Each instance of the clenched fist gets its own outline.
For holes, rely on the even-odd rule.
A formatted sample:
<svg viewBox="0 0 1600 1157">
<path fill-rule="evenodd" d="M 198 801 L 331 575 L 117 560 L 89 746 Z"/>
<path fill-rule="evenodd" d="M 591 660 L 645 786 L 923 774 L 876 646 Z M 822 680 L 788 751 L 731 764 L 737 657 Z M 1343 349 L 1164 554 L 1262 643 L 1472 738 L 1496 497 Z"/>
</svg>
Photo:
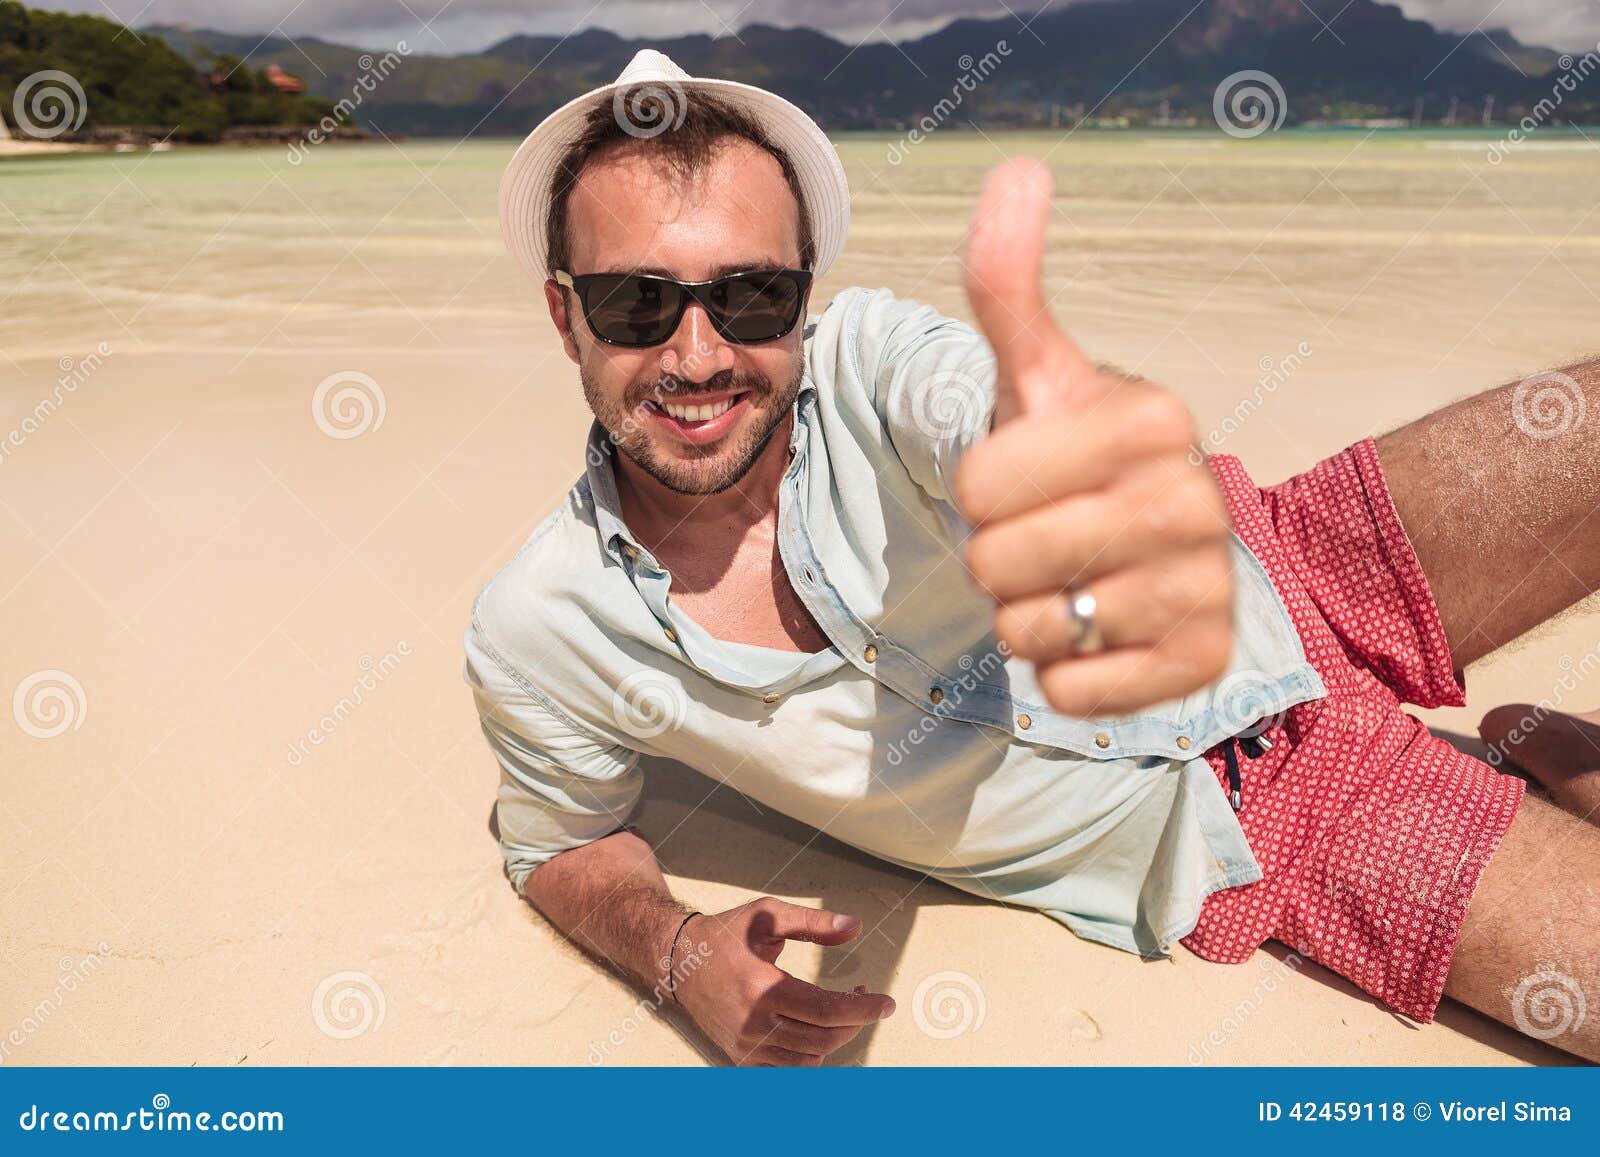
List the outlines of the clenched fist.
<svg viewBox="0 0 1600 1157">
<path fill-rule="evenodd" d="M 967 296 L 998 363 L 997 401 L 991 433 L 965 453 L 953 482 L 957 505 L 975 528 L 965 548 L 972 578 L 997 601 L 996 635 L 1018 655 L 1035 663 L 1039 684 L 1056 710 L 1078 717 L 1125 714 L 1199 689 L 1224 674 L 1231 651 L 1233 591 L 1226 506 L 1209 470 L 1190 461 L 1193 426 L 1183 402 L 1169 391 L 1096 368 L 1054 321 L 1043 293 L 1042 262 L 1051 188 L 1048 171 L 1040 163 L 1018 159 L 990 173 L 969 231 L 965 262 Z"/>
</svg>

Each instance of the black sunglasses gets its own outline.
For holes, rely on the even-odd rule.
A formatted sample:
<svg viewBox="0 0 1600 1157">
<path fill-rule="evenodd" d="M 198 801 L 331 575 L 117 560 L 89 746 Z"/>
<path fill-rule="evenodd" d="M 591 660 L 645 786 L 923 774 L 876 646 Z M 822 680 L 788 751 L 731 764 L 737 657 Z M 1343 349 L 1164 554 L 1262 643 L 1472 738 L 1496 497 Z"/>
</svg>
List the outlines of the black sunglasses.
<svg viewBox="0 0 1600 1157">
<path fill-rule="evenodd" d="M 691 301 L 700 304 L 723 340 L 737 344 L 763 343 L 786 336 L 799 321 L 813 274 L 802 269 L 752 270 L 701 282 L 684 282 L 658 277 L 623 273 L 571 274 L 557 269 L 553 279 L 576 292 L 587 323 L 595 337 L 608 344 L 636 348 L 661 344 L 673 335 Z"/>
</svg>

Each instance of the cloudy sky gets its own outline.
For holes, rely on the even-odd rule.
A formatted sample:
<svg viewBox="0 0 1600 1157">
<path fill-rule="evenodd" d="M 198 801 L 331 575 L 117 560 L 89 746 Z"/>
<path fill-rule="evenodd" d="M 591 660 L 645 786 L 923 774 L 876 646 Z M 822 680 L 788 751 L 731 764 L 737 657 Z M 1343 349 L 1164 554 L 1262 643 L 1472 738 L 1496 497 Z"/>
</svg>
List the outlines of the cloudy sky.
<svg viewBox="0 0 1600 1157">
<path fill-rule="evenodd" d="M 918 35 L 958 15 L 1003 15 L 1008 9 L 1023 12 L 1038 8 L 1041 0 L 765 0 L 222 0 L 30 0 L 31 6 L 114 16 L 136 27 L 152 23 L 183 23 L 245 33 L 264 33 L 275 29 L 291 36 L 309 34 L 366 47 L 383 47 L 404 37 L 415 52 L 473 52 L 514 33 L 565 35 L 580 27 L 603 27 L 632 36 L 727 32 L 751 22 L 812 26 L 848 41 Z M 1600 0 L 1397 0 L 1406 13 L 1461 31 L 1504 26 L 1524 41 L 1566 49 L 1589 49 L 1600 40 Z"/>
</svg>

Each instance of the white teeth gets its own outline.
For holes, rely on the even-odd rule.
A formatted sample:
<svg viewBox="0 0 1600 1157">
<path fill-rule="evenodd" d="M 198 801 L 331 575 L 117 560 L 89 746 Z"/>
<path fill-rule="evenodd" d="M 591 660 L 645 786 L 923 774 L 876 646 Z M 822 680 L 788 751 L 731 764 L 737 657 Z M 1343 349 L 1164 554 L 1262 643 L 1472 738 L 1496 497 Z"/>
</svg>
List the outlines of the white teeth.
<svg viewBox="0 0 1600 1157">
<path fill-rule="evenodd" d="M 664 402 L 659 404 L 671 416 L 682 421 L 706 421 L 725 413 L 735 402 L 737 398 L 728 398 L 714 403 L 695 406 L 687 406 Z"/>
</svg>

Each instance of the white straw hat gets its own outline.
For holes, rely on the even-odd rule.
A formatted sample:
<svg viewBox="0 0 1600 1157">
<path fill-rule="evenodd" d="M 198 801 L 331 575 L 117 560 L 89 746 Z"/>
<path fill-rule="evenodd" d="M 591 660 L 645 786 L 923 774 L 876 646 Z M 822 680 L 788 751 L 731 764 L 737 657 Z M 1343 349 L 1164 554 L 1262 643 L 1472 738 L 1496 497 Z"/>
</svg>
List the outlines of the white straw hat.
<svg viewBox="0 0 1600 1157">
<path fill-rule="evenodd" d="M 552 180 L 561 157 L 580 134 L 591 110 L 609 102 L 623 130 L 639 138 L 649 138 L 681 125 L 689 93 L 703 91 L 750 115 L 790 158 L 809 214 L 816 247 L 815 274 L 822 275 L 840 255 L 848 229 L 850 212 L 848 184 L 836 151 L 820 127 L 795 105 L 764 89 L 725 80 L 691 77 L 660 51 L 645 49 L 638 52 L 615 81 L 572 100 L 545 119 L 523 141 L 502 176 L 499 193 L 499 211 L 503 240 L 525 269 L 539 282 L 548 277 L 546 225 Z M 654 110 L 668 114 L 643 123 L 640 97 L 646 94 L 660 99 Z"/>
</svg>

